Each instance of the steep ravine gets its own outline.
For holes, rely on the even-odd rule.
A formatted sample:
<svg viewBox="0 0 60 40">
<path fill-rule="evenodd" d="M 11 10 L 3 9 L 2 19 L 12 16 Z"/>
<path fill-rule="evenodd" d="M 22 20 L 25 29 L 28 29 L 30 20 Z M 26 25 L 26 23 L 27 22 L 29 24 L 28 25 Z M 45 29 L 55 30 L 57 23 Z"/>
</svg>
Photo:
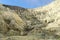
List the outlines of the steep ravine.
<svg viewBox="0 0 60 40">
<path fill-rule="evenodd" d="M 60 0 L 56 0 L 50 4 L 40 8 L 28 9 L 20 7 L 8 5 L 2 4 L 0 4 L 0 40 L 60 40 Z"/>
</svg>

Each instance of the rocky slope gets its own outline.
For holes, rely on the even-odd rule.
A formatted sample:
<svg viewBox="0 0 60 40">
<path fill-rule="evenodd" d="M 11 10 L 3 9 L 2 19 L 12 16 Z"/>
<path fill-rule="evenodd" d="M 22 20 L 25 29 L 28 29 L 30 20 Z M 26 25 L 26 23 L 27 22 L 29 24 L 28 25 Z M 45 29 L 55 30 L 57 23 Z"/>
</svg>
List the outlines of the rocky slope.
<svg viewBox="0 0 60 40">
<path fill-rule="evenodd" d="M 58 0 L 53 0 L 55 1 L 50 4 L 40 8 L 31 9 L 21 8 L 23 7 L 12 6 L 8 5 L 0 4 L 0 40 L 60 40 L 60 1 Z"/>
</svg>

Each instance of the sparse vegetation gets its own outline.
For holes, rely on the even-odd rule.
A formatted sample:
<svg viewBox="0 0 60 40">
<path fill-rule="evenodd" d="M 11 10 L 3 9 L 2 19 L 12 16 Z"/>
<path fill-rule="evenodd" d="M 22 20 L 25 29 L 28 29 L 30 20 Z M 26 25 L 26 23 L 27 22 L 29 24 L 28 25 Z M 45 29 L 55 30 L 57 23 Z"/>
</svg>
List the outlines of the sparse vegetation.
<svg viewBox="0 0 60 40">
<path fill-rule="evenodd" d="M 60 2 L 59 0 L 56 8 L 55 4 L 56 6 L 56 3 L 52 4 L 55 6 L 51 6 L 51 9 L 50 6 L 44 7 L 41 9 L 40 7 L 39 10 L 37 9 L 27 9 L 15 6 L 3 5 L 4 4 L 0 5 L 0 40 L 60 40 L 60 8 L 59 10 L 60 6 Z M 59 4 L 59 5 L 58 6 L 58 4 Z"/>
</svg>

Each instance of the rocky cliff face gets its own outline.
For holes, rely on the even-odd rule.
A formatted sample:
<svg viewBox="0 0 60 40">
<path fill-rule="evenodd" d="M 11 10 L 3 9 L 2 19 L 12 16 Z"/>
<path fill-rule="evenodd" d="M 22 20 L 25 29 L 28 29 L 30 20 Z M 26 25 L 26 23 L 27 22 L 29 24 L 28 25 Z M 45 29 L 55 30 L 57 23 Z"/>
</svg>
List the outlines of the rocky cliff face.
<svg viewBox="0 0 60 40">
<path fill-rule="evenodd" d="M 60 40 L 60 1 L 58 0 L 53 0 L 55 1 L 50 4 L 40 8 L 31 9 L 21 8 L 23 7 L 12 6 L 8 5 L 0 4 L 0 40 Z"/>
</svg>

